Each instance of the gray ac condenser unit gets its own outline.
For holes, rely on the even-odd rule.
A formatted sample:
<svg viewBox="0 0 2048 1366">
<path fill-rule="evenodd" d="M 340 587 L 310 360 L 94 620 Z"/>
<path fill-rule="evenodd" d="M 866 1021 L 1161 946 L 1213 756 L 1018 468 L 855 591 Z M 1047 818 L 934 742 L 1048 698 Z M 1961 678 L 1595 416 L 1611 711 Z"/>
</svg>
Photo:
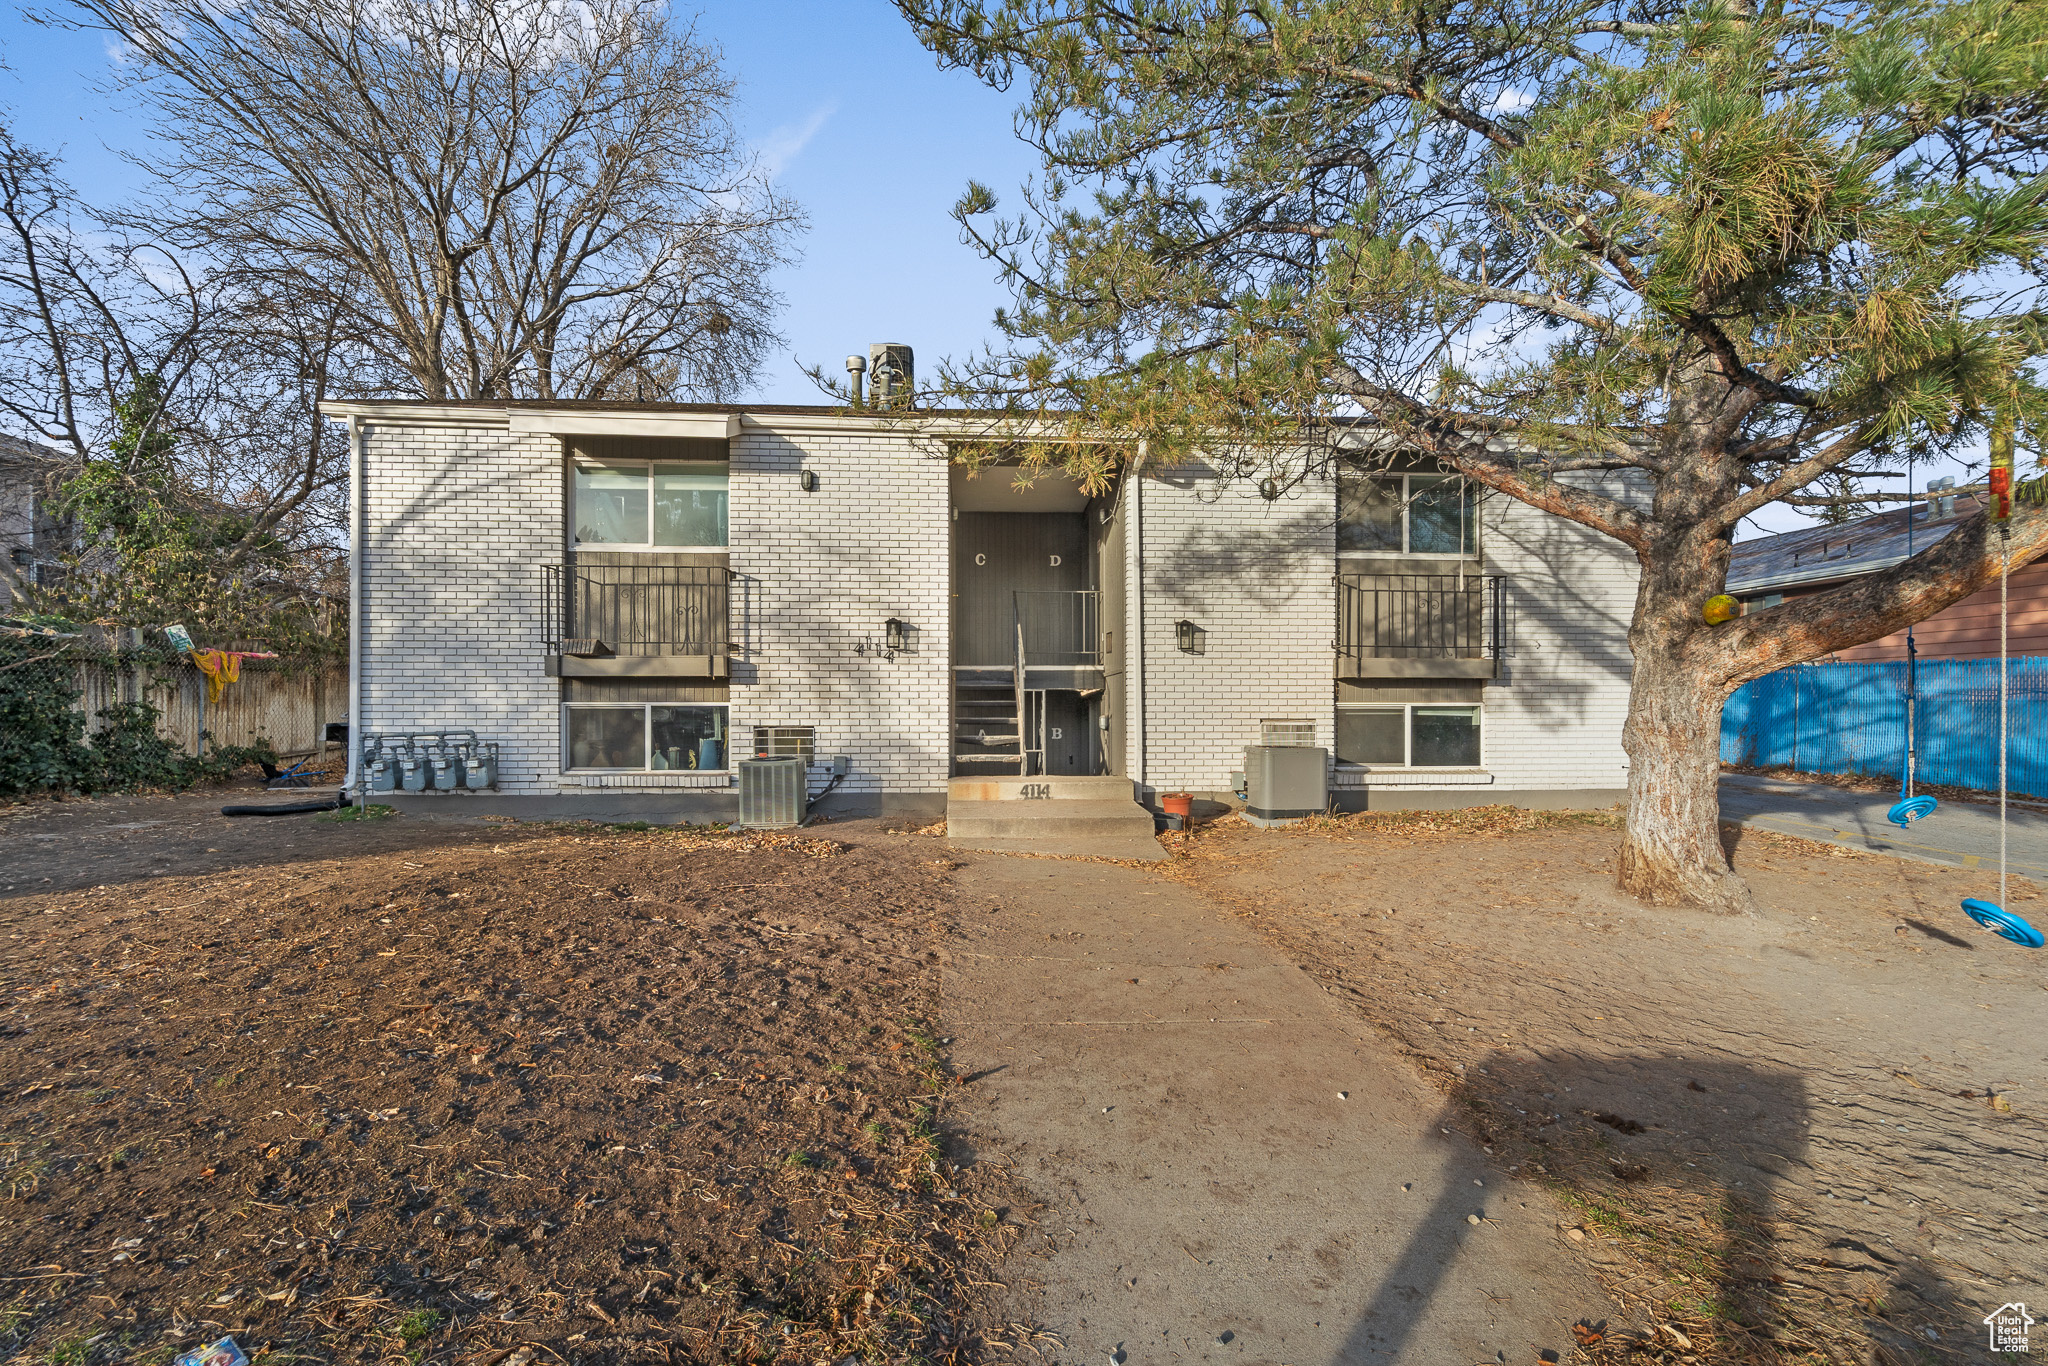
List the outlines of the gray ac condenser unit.
<svg viewBox="0 0 2048 1366">
<path fill-rule="evenodd" d="M 782 828 L 801 824 L 807 814 L 807 766 L 799 756 L 774 756 L 738 760 L 740 825 L 749 828 Z"/>
<path fill-rule="evenodd" d="M 1244 754 L 1247 804 L 1244 816 L 1255 825 L 1268 826 L 1284 824 L 1323 814 L 1328 808 L 1328 752 L 1323 748 L 1288 745 L 1262 745 L 1246 747 Z"/>
</svg>

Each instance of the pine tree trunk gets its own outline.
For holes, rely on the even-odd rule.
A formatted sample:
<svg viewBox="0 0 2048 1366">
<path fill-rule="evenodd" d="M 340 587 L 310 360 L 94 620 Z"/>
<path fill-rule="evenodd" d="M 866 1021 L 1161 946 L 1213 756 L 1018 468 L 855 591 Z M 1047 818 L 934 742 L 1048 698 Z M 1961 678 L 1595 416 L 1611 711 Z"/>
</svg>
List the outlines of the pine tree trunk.
<svg viewBox="0 0 2048 1366">
<path fill-rule="evenodd" d="M 1751 910 L 1749 888 L 1730 866 L 1721 841 L 1718 802 L 1720 717 L 1727 690 L 1703 680 L 1682 654 L 1672 651 L 1638 652 L 1624 741 L 1630 764 L 1626 836 L 1619 872 L 1621 889 L 1649 903 L 1664 905 L 1696 905 L 1729 913 Z"/>
</svg>

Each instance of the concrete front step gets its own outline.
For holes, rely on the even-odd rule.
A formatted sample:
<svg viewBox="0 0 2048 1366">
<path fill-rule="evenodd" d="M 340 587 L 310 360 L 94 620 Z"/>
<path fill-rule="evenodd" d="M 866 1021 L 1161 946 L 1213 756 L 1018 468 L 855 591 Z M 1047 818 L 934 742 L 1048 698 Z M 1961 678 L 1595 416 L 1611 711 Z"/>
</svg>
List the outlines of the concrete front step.
<svg viewBox="0 0 2048 1366">
<path fill-rule="evenodd" d="M 1033 777 L 965 777 L 951 779 L 948 789 L 949 802 L 1022 802 L 1041 804 L 1050 801 L 1075 800 L 1095 802 L 1110 801 L 1134 802 L 1135 788 L 1130 779 L 1112 776 L 1045 775 Z"/>
<path fill-rule="evenodd" d="M 1121 800 L 1052 799 L 1036 801 L 985 801 L 950 799 L 947 808 L 947 836 L 954 840 L 1017 839 L 1052 841 L 1127 836 L 1151 837 L 1155 826 L 1152 815 L 1127 797 Z"/>
<path fill-rule="evenodd" d="M 1071 837 L 1055 839 L 1016 838 L 952 838 L 948 841 L 956 848 L 986 852 L 1049 856 L 1102 858 L 1134 862 L 1164 861 L 1168 856 L 1154 836 L 1126 835 Z"/>
</svg>

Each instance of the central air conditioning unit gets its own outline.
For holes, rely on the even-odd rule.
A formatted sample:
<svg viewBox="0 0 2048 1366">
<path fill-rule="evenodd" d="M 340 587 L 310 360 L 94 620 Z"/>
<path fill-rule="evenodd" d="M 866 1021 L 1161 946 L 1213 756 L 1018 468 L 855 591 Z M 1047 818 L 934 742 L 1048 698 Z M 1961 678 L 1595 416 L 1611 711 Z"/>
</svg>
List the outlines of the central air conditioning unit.
<svg viewBox="0 0 2048 1366">
<path fill-rule="evenodd" d="M 1248 746 L 1243 753 L 1246 788 L 1245 818 L 1258 827 L 1281 825 L 1324 814 L 1328 807 L 1328 752 L 1319 746 L 1269 745 Z"/>
<path fill-rule="evenodd" d="M 793 754 L 745 759 L 738 761 L 740 826 L 763 830 L 801 825 L 807 814 L 807 767 L 802 757 Z"/>
</svg>

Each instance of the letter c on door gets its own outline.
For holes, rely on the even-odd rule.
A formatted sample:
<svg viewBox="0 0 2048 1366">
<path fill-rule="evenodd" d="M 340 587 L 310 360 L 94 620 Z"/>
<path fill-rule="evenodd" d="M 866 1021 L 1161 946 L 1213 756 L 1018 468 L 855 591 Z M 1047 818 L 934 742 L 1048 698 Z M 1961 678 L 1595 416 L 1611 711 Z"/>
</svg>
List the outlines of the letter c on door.
<svg viewBox="0 0 2048 1366">
<path fill-rule="evenodd" d="M 1049 564 L 1053 567 L 1061 566 L 1062 560 L 1061 556 L 1054 554 L 1049 557 Z"/>
<path fill-rule="evenodd" d="M 986 554 L 978 553 L 974 556 L 974 561 L 977 566 L 984 566 L 986 563 Z"/>
</svg>

